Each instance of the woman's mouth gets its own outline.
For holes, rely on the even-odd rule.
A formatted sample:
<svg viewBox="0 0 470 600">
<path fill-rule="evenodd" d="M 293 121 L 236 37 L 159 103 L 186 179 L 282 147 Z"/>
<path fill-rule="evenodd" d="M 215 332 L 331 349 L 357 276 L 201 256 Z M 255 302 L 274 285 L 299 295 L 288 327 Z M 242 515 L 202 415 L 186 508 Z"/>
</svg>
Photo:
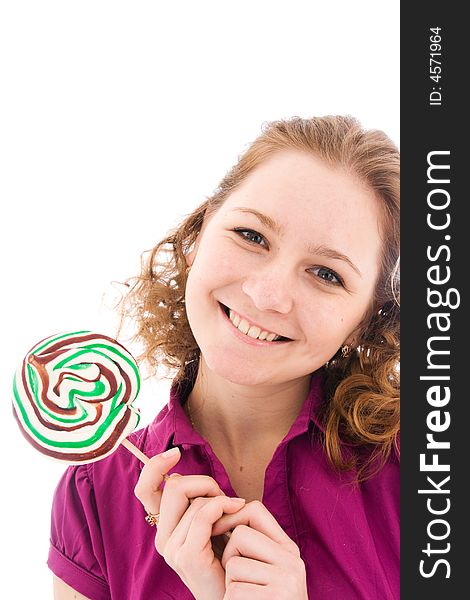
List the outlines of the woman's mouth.
<svg viewBox="0 0 470 600">
<path fill-rule="evenodd" d="M 228 307 L 221 303 L 219 303 L 222 309 L 233 325 L 239 331 L 251 338 L 269 342 L 277 342 L 292 341 L 291 339 L 271 331 L 262 329 L 258 326 L 250 323 L 250 322 Z"/>
</svg>

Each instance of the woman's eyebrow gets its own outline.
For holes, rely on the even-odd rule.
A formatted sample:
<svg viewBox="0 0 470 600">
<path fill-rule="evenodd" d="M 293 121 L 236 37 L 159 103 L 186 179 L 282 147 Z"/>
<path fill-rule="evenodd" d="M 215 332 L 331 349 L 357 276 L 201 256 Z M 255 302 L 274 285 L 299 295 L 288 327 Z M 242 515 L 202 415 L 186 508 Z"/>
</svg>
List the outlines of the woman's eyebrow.
<svg viewBox="0 0 470 600">
<path fill-rule="evenodd" d="M 362 274 L 358 268 L 348 256 L 332 248 L 327 247 L 323 245 L 310 245 L 308 248 L 309 253 L 313 254 L 327 257 L 332 259 L 339 260 L 346 262 L 361 278 Z"/>
<path fill-rule="evenodd" d="M 276 233 L 281 234 L 282 228 L 275 220 L 268 216 L 258 211 L 258 210 L 246 207 L 236 207 L 232 210 L 236 211 L 252 214 L 258 218 L 262 224 L 266 226 L 269 229 L 276 232 Z"/>
<path fill-rule="evenodd" d="M 309 253 L 327 257 L 332 259 L 344 261 L 362 278 L 362 273 L 349 257 L 335 249 L 322 245 L 310 245 L 307 249 Z M 260 222 L 269 229 L 279 234 L 282 232 L 282 226 L 269 216 L 262 213 L 255 209 L 246 207 L 236 207 L 232 210 L 252 214 L 259 219 Z"/>
</svg>

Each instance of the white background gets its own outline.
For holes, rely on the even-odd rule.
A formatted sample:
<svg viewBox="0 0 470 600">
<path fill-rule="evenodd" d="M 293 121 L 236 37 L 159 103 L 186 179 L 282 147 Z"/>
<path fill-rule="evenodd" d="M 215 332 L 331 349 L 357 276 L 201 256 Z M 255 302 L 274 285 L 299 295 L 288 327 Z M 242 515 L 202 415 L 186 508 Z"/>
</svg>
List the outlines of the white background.
<svg viewBox="0 0 470 600">
<path fill-rule="evenodd" d="M 115 335 L 116 318 L 111 308 L 118 292 L 112 281 L 122 281 L 138 272 L 141 252 L 153 246 L 165 232 L 211 193 L 247 143 L 255 138 L 263 121 L 284 117 L 350 113 L 360 119 L 365 126 L 383 129 L 399 144 L 399 2 L 353 1 L 306 1 L 206 0 L 170 2 L 144 1 L 12 1 L 2 3 L 0 10 L 0 83 L 1 303 L 0 384 L 2 485 L 1 490 L 1 589 L 12 599 L 51 598 L 51 575 L 46 566 L 50 505 L 54 488 L 65 467 L 35 452 L 22 437 L 11 415 L 11 381 L 17 365 L 29 348 L 40 339 L 61 331 L 90 329 Z M 145 381 L 138 401 L 145 425 L 167 401 L 168 382 Z"/>
</svg>

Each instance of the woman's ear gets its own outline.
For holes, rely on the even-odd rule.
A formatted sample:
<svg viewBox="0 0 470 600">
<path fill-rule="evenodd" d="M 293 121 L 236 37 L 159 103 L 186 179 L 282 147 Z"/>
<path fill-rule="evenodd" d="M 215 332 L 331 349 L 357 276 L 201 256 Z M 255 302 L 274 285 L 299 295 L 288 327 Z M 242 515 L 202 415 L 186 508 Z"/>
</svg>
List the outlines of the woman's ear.
<svg viewBox="0 0 470 600">
<path fill-rule="evenodd" d="M 196 238 L 195 240 L 188 250 L 185 255 L 185 260 L 188 268 L 190 268 L 195 260 L 198 248 L 199 247 L 200 233 L 198 233 Z"/>
<path fill-rule="evenodd" d="M 194 245 L 193 245 L 190 250 L 190 251 L 185 254 L 185 259 L 187 267 L 187 270 L 191 267 L 195 257 L 195 249 Z"/>
<path fill-rule="evenodd" d="M 197 233 L 194 241 L 187 252 L 185 253 L 185 257 L 186 263 L 189 268 L 191 267 L 195 259 L 204 230 L 212 216 L 213 213 L 209 214 L 210 215 L 205 215 L 200 229 Z"/>
</svg>

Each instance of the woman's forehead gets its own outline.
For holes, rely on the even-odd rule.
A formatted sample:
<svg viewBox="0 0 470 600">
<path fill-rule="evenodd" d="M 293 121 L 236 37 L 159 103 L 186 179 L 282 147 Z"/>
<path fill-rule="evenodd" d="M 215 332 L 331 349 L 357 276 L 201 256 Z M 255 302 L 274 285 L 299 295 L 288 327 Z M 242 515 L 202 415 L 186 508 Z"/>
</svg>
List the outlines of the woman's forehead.
<svg viewBox="0 0 470 600">
<path fill-rule="evenodd" d="M 354 173 L 341 165 L 329 163 L 314 154 L 298 150 L 285 150 L 274 153 L 255 167 L 237 186 L 225 201 L 231 204 L 236 200 L 246 198 L 253 202 L 268 202 L 280 201 L 280 206 L 286 206 L 292 209 L 292 204 L 297 198 L 312 201 L 337 197 L 365 195 L 373 195 L 374 191 Z"/>
<path fill-rule="evenodd" d="M 221 208 L 222 216 L 234 213 L 258 214 L 260 221 L 270 229 L 280 231 L 290 225 L 322 226 L 334 229 L 341 226 L 342 221 L 347 229 L 358 221 L 366 221 L 371 224 L 373 230 L 377 229 L 377 221 L 380 214 L 380 201 L 373 190 L 355 176 L 342 167 L 332 166 L 315 156 L 299 151 L 290 151 L 274 155 L 254 169 L 249 175 L 227 198 Z"/>
</svg>

